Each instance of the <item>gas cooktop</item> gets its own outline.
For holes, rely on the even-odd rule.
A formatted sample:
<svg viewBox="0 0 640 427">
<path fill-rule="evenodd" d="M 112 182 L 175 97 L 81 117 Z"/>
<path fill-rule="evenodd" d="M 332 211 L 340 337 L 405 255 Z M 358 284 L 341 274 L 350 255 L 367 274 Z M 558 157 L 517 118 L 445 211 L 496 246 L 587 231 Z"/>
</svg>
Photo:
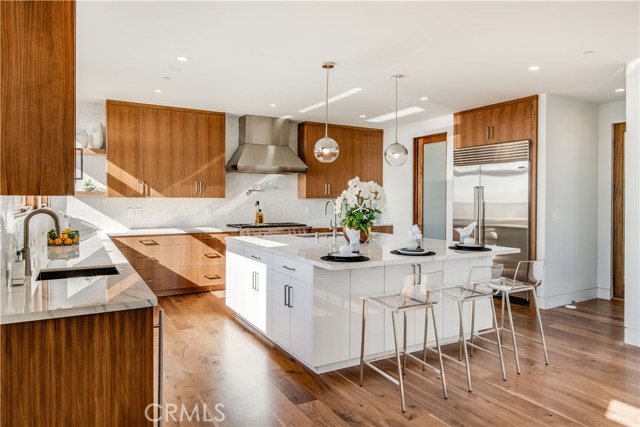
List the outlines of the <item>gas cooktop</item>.
<svg viewBox="0 0 640 427">
<path fill-rule="evenodd" d="M 237 228 L 264 228 L 287 227 L 304 227 L 307 225 L 305 224 L 290 222 L 283 222 L 281 223 L 266 223 L 258 225 L 254 224 L 227 224 L 228 227 Z"/>
</svg>

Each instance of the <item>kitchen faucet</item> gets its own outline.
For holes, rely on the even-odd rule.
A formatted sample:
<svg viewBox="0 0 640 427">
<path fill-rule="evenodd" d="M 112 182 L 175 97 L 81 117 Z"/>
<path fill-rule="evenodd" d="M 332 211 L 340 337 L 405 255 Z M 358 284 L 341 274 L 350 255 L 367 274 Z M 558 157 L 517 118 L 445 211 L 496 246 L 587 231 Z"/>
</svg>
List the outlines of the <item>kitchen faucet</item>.
<svg viewBox="0 0 640 427">
<path fill-rule="evenodd" d="M 327 213 L 327 209 L 330 204 L 332 205 L 333 209 L 334 216 L 333 220 L 330 220 L 330 224 L 329 229 L 332 231 L 333 235 L 333 246 L 335 247 L 337 243 L 337 216 L 335 208 L 335 202 L 332 200 L 327 200 L 325 204 L 324 210 L 324 214 L 326 217 Z"/>
<path fill-rule="evenodd" d="M 23 254 L 23 258 L 25 262 L 25 277 L 32 274 L 31 266 L 31 262 L 29 240 L 29 226 L 31 218 L 39 214 L 45 214 L 50 216 L 53 220 L 55 229 L 58 236 L 60 235 L 60 225 L 58 216 L 50 209 L 35 209 L 28 214 L 24 219 L 24 230 L 23 228 L 24 241 L 23 248 L 21 252 Z"/>
</svg>

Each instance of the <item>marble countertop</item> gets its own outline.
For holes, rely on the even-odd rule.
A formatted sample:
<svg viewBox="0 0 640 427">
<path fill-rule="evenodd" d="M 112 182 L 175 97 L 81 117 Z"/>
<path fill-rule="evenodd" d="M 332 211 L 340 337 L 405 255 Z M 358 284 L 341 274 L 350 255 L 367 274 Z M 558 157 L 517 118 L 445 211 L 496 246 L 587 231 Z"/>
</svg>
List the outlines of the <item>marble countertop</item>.
<svg viewBox="0 0 640 427">
<path fill-rule="evenodd" d="M 119 275 L 72 278 L 46 281 L 35 281 L 38 271 L 22 286 L 3 287 L 0 291 L 0 324 L 15 323 L 141 308 L 157 306 L 157 298 L 104 232 L 89 230 L 80 230 L 81 238 L 80 246 L 66 248 L 60 247 L 48 248 L 49 257 L 60 257 L 64 251 L 71 251 L 70 259 L 55 259 L 50 261 L 48 266 L 44 266 L 42 270 L 78 267 L 113 265 L 119 270 Z"/>
<path fill-rule="evenodd" d="M 220 233 L 237 231 L 237 229 L 225 226 L 220 228 L 214 227 L 188 227 L 180 228 L 176 227 L 162 228 L 137 228 L 120 231 L 113 231 L 107 232 L 109 236 L 117 237 L 132 236 L 157 235 L 195 234 L 198 233 Z"/>
<path fill-rule="evenodd" d="M 392 250 L 404 247 L 407 240 L 406 236 L 374 233 L 371 244 L 361 244 L 360 252 L 371 259 L 367 262 L 332 262 L 321 260 L 321 257 L 327 255 L 332 249 L 332 237 L 320 237 L 317 244 L 314 237 L 302 237 L 287 235 L 280 235 L 257 237 L 248 236 L 227 238 L 228 250 L 230 241 L 236 243 L 249 246 L 284 257 L 301 261 L 323 269 L 334 271 L 392 265 L 413 264 L 418 263 L 519 253 L 520 249 L 497 246 L 486 246 L 492 249 L 491 251 L 460 251 L 448 249 L 453 243 L 442 240 L 430 239 L 423 239 L 422 247 L 429 251 L 436 252 L 431 256 L 416 256 L 396 255 L 391 253 Z M 343 245 L 347 241 L 338 233 L 337 246 Z"/>
</svg>

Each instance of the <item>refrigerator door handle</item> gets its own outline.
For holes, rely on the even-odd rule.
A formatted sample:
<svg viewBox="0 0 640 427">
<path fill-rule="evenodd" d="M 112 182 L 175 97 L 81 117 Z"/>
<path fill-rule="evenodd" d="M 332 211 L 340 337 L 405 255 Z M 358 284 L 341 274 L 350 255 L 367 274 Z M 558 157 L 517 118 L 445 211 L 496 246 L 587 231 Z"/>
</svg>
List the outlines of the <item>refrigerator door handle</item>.
<svg viewBox="0 0 640 427">
<path fill-rule="evenodd" d="M 485 244 L 485 235 L 484 237 L 485 229 L 484 194 L 484 186 L 475 186 L 474 189 L 474 222 L 477 222 L 475 236 L 476 243 L 481 244 Z"/>
</svg>

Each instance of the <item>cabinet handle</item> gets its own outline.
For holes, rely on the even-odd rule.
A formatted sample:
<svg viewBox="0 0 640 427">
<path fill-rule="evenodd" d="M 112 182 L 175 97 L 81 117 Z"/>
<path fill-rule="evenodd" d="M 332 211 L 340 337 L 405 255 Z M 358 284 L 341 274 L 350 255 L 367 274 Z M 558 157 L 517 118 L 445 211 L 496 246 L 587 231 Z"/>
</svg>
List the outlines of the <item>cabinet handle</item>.
<svg viewBox="0 0 640 427">
<path fill-rule="evenodd" d="M 261 257 L 256 256 L 254 255 L 250 255 L 250 257 L 257 260 L 261 260 Z"/>
<path fill-rule="evenodd" d="M 256 278 L 255 282 L 256 280 L 256 286 L 255 284 L 256 288 L 255 288 L 259 293 L 259 273 L 257 272 L 254 273 Z"/>
<path fill-rule="evenodd" d="M 206 279 L 211 280 L 216 280 L 221 278 L 222 277 L 217 274 L 212 275 L 206 274 L 203 275 Z"/>
<path fill-rule="evenodd" d="M 201 194 L 203 194 L 204 190 L 203 192 L 203 185 L 202 181 L 199 181 L 200 193 Z"/>
<path fill-rule="evenodd" d="M 158 341 L 158 365 L 157 392 L 158 394 L 157 399 L 158 399 L 157 403 L 159 408 L 163 408 L 163 354 L 164 316 L 164 310 L 159 308 L 158 313 L 158 323 L 152 327 L 159 330 Z M 157 423 L 160 427 L 162 421 L 161 420 Z"/>
<path fill-rule="evenodd" d="M 205 235 L 203 239 L 204 240 L 211 240 L 215 239 L 213 237 L 209 235 Z"/>
<path fill-rule="evenodd" d="M 292 286 L 289 286 L 288 289 L 288 306 L 289 308 L 293 308 L 292 301 L 292 293 L 291 295 L 292 290 Z"/>
<path fill-rule="evenodd" d="M 143 194 L 144 195 L 148 197 L 150 197 L 150 187 L 146 184 L 144 180 L 142 180 L 142 184 Z"/>
<path fill-rule="evenodd" d="M 282 268 L 287 270 L 295 272 L 296 270 L 297 269 L 284 265 L 283 264 Z"/>
<path fill-rule="evenodd" d="M 489 140 L 490 140 L 490 126 L 487 126 L 486 129 L 486 139 Z"/>
<path fill-rule="evenodd" d="M 210 259 L 220 258 L 222 256 L 216 253 L 205 253 L 204 256 Z"/>
<path fill-rule="evenodd" d="M 285 285 L 284 288 L 284 305 L 288 307 L 289 307 L 288 298 L 288 291 L 289 285 Z"/>
<path fill-rule="evenodd" d="M 139 242 L 145 246 L 152 246 L 157 245 L 159 244 L 155 241 L 153 240 L 139 240 Z"/>
<path fill-rule="evenodd" d="M 495 132 L 495 128 L 492 124 L 491 129 L 491 139 L 494 139 L 495 137 L 494 130 Z"/>
<path fill-rule="evenodd" d="M 328 190 L 327 195 L 330 195 L 331 193 L 331 184 L 328 184 Z"/>
</svg>

